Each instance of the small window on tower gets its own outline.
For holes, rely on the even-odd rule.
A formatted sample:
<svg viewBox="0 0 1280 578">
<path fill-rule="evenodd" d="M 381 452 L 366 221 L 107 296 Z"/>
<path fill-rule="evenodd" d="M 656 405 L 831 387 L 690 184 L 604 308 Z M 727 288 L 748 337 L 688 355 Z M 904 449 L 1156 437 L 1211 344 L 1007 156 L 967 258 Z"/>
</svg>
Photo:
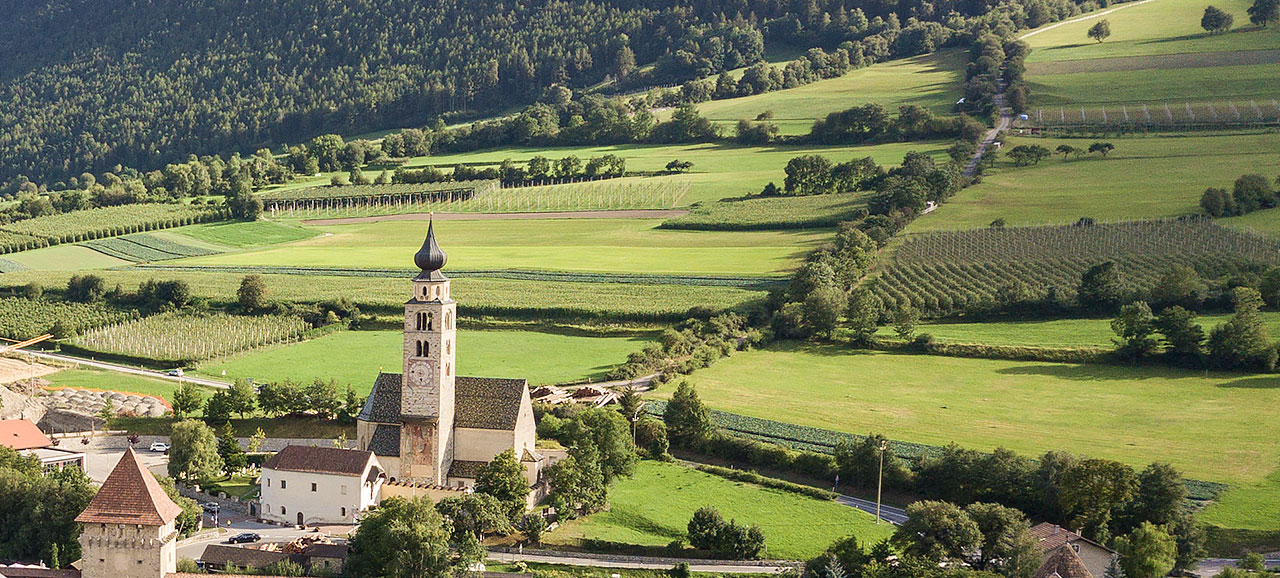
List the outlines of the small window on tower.
<svg viewBox="0 0 1280 578">
<path fill-rule="evenodd" d="M 433 313 L 426 313 L 427 323 L 427 331 L 433 331 Z"/>
<path fill-rule="evenodd" d="M 451 375 L 451 364 L 446 364 L 446 370 L 445 374 L 447 375 Z"/>
<path fill-rule="evenodd" d="M 423 356 L 429 356 L 430 354 L 430 343 L 428 342 L 424 342 L 423 345 Z"/>
<path fill-rule="evenodd" d="M 451 329 L 452 321 L 450 313 L 446 312 L 444 320 L 444 329 L 447 330 Z"/>
<path fill-rule="evenodd" d="M 447 354 L 451 354 L 451 341 L 447 340 L 446 339 L 445 346 L 445 353 Z"/>
</svg>

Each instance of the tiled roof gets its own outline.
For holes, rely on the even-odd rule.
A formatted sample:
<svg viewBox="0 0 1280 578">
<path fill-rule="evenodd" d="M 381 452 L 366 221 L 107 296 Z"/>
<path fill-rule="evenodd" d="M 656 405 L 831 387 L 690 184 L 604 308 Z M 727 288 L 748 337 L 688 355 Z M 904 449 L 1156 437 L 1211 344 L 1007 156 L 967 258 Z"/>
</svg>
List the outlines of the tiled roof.
<svg viewBox="0 0 1280 578">
<path fill-rule="evenodd" d="M 132 448 L 128 448 L 121 459 L 86 508 L 74 521 L 83 523 L 109 523 L 159 526 L 172 522 L 183 510 L 170 499 L 153 475 L 142 465 Z"/>
<path fill-rule="evenodd" d="M 374 454 L 369 451 L 309 446 L 290 445 L 275 454 L 262 465 L 263 470 L 291 471 L 343 475 L 362 475 Z"/>
<path fill-rule="evenodd" d="M 1043 522 L 1031 528 L 1030 532 L 1037 540 L 1041 552 L 1046 555 L 1063 545 L 1073 543 L 1077 541 L 1084 541 L 1112 553 L 1112 550 L 1087 539 L 1076 533 L 1051 523 Z"/>
<path fill-rule="evenodd" d="M 1065 544 L 1056 549 L 1035 573 L 1032 578 L 1050 578 L 1054 577 L 1061 578 L 1094 578 L 1072 547 Z"/>
<path fill-rule="evenodd" d="M 395 373 L 380 373 L 369 396 L 358 417 L 362 421 L 389 423 L 399 422 L 401 418 L 401 374 Z"/>
<path fill-rule="evenodd" d="M 475 479 L 487 465 L 487 462 L 479 461 L 454 460 L 449 470 L 448 477 L 455 478 L 460 478 Z"/>
<path fill-rule="evenodd" d="M 30 566 L 30 567 L 16 564 L 12 566 L 0 565 L 0 577 L 7 578 L 80 578 L 81 574 L 79 570 L 73 569 L 54 569 Z"/>
<path fill-rule="evenodd" d="M 527 391 L 527 382 L 523 379 L 486 378 L 470 377 L 457 377 L 455 384 L 455 422 L 457 427 L 500 430 L 514 430 L 522 400 Z"/>
<path fill-rule="evenodd" d="M 349 547 L 345 544 L 312 544 L 307 546 L 302 555 L 308 557 L 333 558 L 342 559 L 346 559 L 349 553 Z"/>
<path fill-rule="evenodd" d="M 378 424 L 375 427 L 368 446 L 368 450 L 379 456 L 400 457 L 400 427 L 392 425 Z"/>
<path fill-rule="evenodd" d="M 6 447 L 16 450 L 23 450 L 47 447 L 52 445 L 50 440 L 39 428 L 35 423 L 24 419 L 0 420 L 0 446 Z"/>
<path fill-rule="evenodd" d="M 271 564 L 289 559 L 289 555 L 276 551 L 269 551 L 243 547 L 213 544 L 207 546 L 199 559 L 206 564 L 225 566 L 230 563 L 242 568 L 261 568 Z"/>
</svg>

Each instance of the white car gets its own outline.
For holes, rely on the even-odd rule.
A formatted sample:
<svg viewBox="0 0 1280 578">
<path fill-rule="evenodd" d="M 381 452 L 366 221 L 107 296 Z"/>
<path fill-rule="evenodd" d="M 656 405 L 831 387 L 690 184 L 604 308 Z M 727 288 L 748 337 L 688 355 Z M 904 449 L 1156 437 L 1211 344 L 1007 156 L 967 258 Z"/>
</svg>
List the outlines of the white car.
<svg viewBox="0 0 1280 578">
<path fill-rule="evenodd" d="M 171 448 L 170 444 L 160 441 L 156 441 L 151 444 L 149 449 L 153 452 L 167 452 Z"/>
<path fill-rule="evenodd" d="M 168 370 L 167 374 L 168 376 L 179 377 L 183 377 L 185 372 L 180 368 Z"/>
</svg>

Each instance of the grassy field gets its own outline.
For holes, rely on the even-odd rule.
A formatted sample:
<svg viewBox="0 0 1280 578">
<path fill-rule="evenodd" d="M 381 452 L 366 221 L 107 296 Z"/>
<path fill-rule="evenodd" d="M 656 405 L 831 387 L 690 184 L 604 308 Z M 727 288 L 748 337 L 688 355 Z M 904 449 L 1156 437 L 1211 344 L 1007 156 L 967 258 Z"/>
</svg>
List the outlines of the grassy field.
<svg viewBox="0 0 1280 578">
<path fill-rule="evenodd" d="M 265 220 L 253 222 L 233 221 L 193 225 L 172 230 L 170 233 L 185 239 L 194 239 L 218 246 L 241 248 L 253 248 L 296 241 L 316 236 L 318 232 L 293 223 Z"/>
<path fill-rule="evenodd" d="M 1144 55 L 1270 49 L 1280 48 L 1280 29 L 1262 29 L 1236 30 L 1228 34 L 1209 36 L 1199 25 L 1206 3 L 1198 0 L 1157 0 L 1146 4 L 1130 6 L 1120 5 L 1123 9 L 1109 14 L 1064 25 L 1033 34 L 1025 40 L 1034 48 L 1028 59 L 1029 63 L 1052 61 L 1090 59 Z M 1232 14 L 1237 27 L 1250 27 L 1246 11 L 1251 2 L 1247 0 L 1223 0 L 1212 4 Z M 1100 44 L 1089 39 L 1086 33 L 1102 17 L 1111 23 L 1112 35 Z"/>
<path fill-rule="evenodd" d="M 925 107 L 937 114 L 947 114 L 960 93 L 963 80 L 964 56 L 958 50 L 938 53 L 882 63 L 850 72 L 842 77 L 824 80 L 795 88 L 745 97 L 712 101 L 699 104 L 699 110 L 703 115 L 724 126 L 726 131 L 732 131 L 738 119 L 753 119 L 763 111 L 772 111 L 782 134 L 796 135 L 807 134 L 814 120 L 830 113 L 869 103 L 879 104 L 896 113 L 898 106 L 913 104 Z"/>
<path fill-rule="evenodd" d="M 572 220 L 480 221 L 450 221 L 435 229 L 442 245 L 449 256 L 449 266 L 461 269 L 513 268 L 632 273 L 747 274 L 772 274 L 793 269 L 803 255 L 830 236 L 824 232 L 694 232 L 659 229 L 659 220 L 582 219 Z M 314 228 L 327 234 L 317 238 L 259 250 L 189 259 L 178 262 L 183 264 L 384 267 L 412 266 L 412 256 L 421 245 L 425 230 L 424 222 L 388 221 Z"/>
<path fill-rule="evenodd" d="M 172 381 L 94 369 L 69 369 L 44 377 L 55 387 L 83 388 L 133 393 L 156 396 L 172 403 L 172 393 L 179 385 Z"/>
<path fill-rule="evenodd" d="M 407 161 L 406 167 L 411 168 L 432 165 L 451 167 L 459 163 L 491 163 L 495 165 L 508 158 L 516 162 L 526 162 L 533 157 L 539 155 L 554 159 L 574 154 L 582 159 L 610 154 L 625 158 L 629 171 L 661 171 L 669 161 L 676 159 L 693 162 L 690 191 L 684 198 L 685 205 L 700 201 L 711 201 L 758 192 L 769 182 L 783 183 L 785 164 L 793 157 L 805 154 L 822 154 L 837 163 L 869 156 L 879 164 L 898 165 L 907 151 L 920 151 L 944 160 L 947 141 L 912 142 L 861 146 L 806 146 L 778 145 L 750 147 L 727 143 L 713 143 L 674 145 L 626 145 L 536 148 L 524 147 L 506 147 L 466 153 L 413 158 Z M 328 183 L 331 173 L 316 177 L 300 179 L 283 188 L 294 188 Z"/>
<path fill-rule="evenodd" d="M 112 257 L 86 247 L 75 245 L 59 245 L 51 247 L 26 251 L 5 255 L 5 259 L 19 263 L 33 270 L 71 271 L 81 269 L 104 268 L 130 264 L 129 261 Z"/>
<path fill-rule="evenodd" d="M 598 380 L 609 370 L 626 360 L 628 354 L 641 348 L 649 341 L 641 337 L 583 337 L 531 331 L 464 330 L 458 332 L 457 355 L 457 375 L 526 378 L 533 384 L 564 382 L 590 378 Z M 210 376 L 229 379 L 251 378 L 260 383 L 288 379 L 308 383 L 317 378 L 336 379 L 340 387 L 350 385 L 362 394 L 368 393 L 379 371 L 401 373 L 403 334 L 399 331 L 343 331 L 305 342 L 270 347 L 202 364 L 197 371 Z"/>
<path fill-rule="evenodd" d="M 1056 155 L 1035 165 L 1019 167 L 1001 157 L 995 169 L 987 172 L 981 183 L 963 190 L 934 212 L 911 223 L 908 232 L 984 227 L 997 218 L 1005 218 L 1009 225 L 1068 223 L 1086 215 L 1103 220 L 1144 219 L 1200 213 L 1198 202 L 1207 187 L 1229 187 L 1243 173 L 1274 175 L 1280 173 L 1280 133 L 1214 134 L 1095 139 L 1008 138 L 1005 147 L 1035 143 L 1054 150 L 1060 143 L 1086 149 L 1092 141 L 1107 140 L 1117 147 L 1107 160 L 1096 155 L 1067 161 Z M 1271 226 L 1264 217 L 1257 218 L 1262 227 Z"/>
<path fill-rule="evenodd" d="M 983 451 L 1002 446 L 1033 457 L 1052 448 L 1139 465 L 1159 460 L 1174 464 L 1188 477 L 1232 484 L 1228 500 L 1205 513 L 1205 521 L 1280 530 L 1280 485 L 1270 479 L 1280 468 L 1280 448 L 1274 441 L 1280 429 L 1271 414 L 1280 401 L 1280 376 L 1191 372 L 1166 368 L 1059 364 L 864 352 L 829 346 L 783 343 L 762 350 L 740 353 L 692 376 L 703 399 L 712 407 L 734 413 L 860 434 L 881 433 L 894 439 L 939 445 L 953 442 Z"/>
<path fill-rule="evenodd" d="M 974 343 L 992 345 L 1032 346 L 1049 347 L 1112 347 L 1115 335 L 1110 326 L 1111 319 L 1064 319 L 1045 321 L 1005 321 L 974 323 L 934 323 L 922 324 L 917 327 L 918 333 L 931 335 L 941 341 L 951 343 Z M 1196 321 L 1207 331 L 1229 319 L 1231 315 L 1220 314 L 1199 316 Z M 1280 338 L 1280 312 L 1263 312 L 1264 317 L 1273 338 Z M 880 335 L 884 337 L 894 336 L 891 326 L 881 328 Z"/>
<path fill-rule="evenodd" d="M 788 229 L 808 227 L 830 227 L 843 220 L 850 220 L 854 212 L 867 207 L 868 195 L 863 193 L 843 193 L 836 194 L 787 197 L 757 197 L 748 199 L 701 203 L 693 207 L 689 214 L 667 220 L 662 226 L 667 228 L 720 230 L 745 229 Z"/>
<path fill-rule="evenodd" d="M 1280 96 L 1280 63 L 1250 65 L 1167 69 L 1130 70 L 1041 75 L 1028 75 L 1028 81 L 1031 91 L 1031 106 L 1067 106 L 1070 115 L 1070 105 L 1142 103 L 1179 105 L 1187 101 L 1194 102 L 1217 99 L 1255 100 L 1269 105 L 1271 100 Z"/>
<path fill-rule="evenodd" d="M 1280 208 L 1265 210 L 1260 210 L 1243 216 L 1221 219 L 1222 224 L 1238 228 L 1276 236 L 1280 236 Z"/>
<path fill-rule="evenodd" d="M 728 480 L 675 464 L 645 461 L 637 465 L 634 477 L 619 480 L 611 492 L 609 510 L 569 522 L 543 539 L 550 544 L 574 544 L 583 538 L 660 547 L 685 536 L 687 524 L 694 511 L 703 506 L 714 505 L 726 519 L 735 519 L 738 523 L 759 524 L 765 536 L 767 552 L 762 556 L 771 559 L 805 559 L 815 556 L 836 540 L 849 535 L 857 536 L 861 543 L 875 543 L 891 534 L 893 526 L 873 524 L 875 518 L 858 510 L 837 503 Z"/>
<path fill-rule="evenodd" d="M 570 319 L 577 323 L 592 320 L 625 320 L 682 319 L 686 311 L 695 306 L 717 309 L 737 307 L 765 297 L 762 291 L 733 287 L 629 284 L 621 283 L 555 282 L 483 278 L 453 279 L 453 295 L 459 302 L 459 312 L 464 317 L 490 315 L 540 319 Z M 409 278 L 338 277 L 268 274 L 263 276 L 267 283 L 269 299 L 313 303 L 346 297 L 366 310 L 376 308 L 390 312 L 401 310 L 410 290 Z M 151 279 L 164 280 L 179 279 L 187 281 L 194 297 L 208 299 L 217 303 L 233 303 L 244 273 L 208 273 L 157 270 L 117 271 L 97 271 L 112 288 L 118 284 L 126 291 L 135 291 L 141 282 Z M 2 275 L 0 284 L 19 287 L 35 281 L 48 289 L 64 289 L 72 272 L 54 271 L 22 271 Z"/>
</svg>

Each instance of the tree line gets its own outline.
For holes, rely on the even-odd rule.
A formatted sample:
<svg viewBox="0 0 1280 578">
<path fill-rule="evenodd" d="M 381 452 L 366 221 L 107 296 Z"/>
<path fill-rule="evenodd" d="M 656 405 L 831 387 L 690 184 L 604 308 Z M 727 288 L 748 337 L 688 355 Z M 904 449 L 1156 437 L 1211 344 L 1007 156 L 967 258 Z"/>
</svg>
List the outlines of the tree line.
<svg viewBox="0 0 1280 578">
<path fill-rule="evenodd" d="M 1259 174 L 1247 174 L 1238 178 L 1230 191 L 1222 188 L 1208 188 L 1201 197 L 1200 205 L 1206 214 L 1213 217 L 1227 217 L 1243 215 L 1259 210 L 1280 206 L 1280 175 L 1276 179 L 1274 188 L 1269 178 Z"/>
</svg>

